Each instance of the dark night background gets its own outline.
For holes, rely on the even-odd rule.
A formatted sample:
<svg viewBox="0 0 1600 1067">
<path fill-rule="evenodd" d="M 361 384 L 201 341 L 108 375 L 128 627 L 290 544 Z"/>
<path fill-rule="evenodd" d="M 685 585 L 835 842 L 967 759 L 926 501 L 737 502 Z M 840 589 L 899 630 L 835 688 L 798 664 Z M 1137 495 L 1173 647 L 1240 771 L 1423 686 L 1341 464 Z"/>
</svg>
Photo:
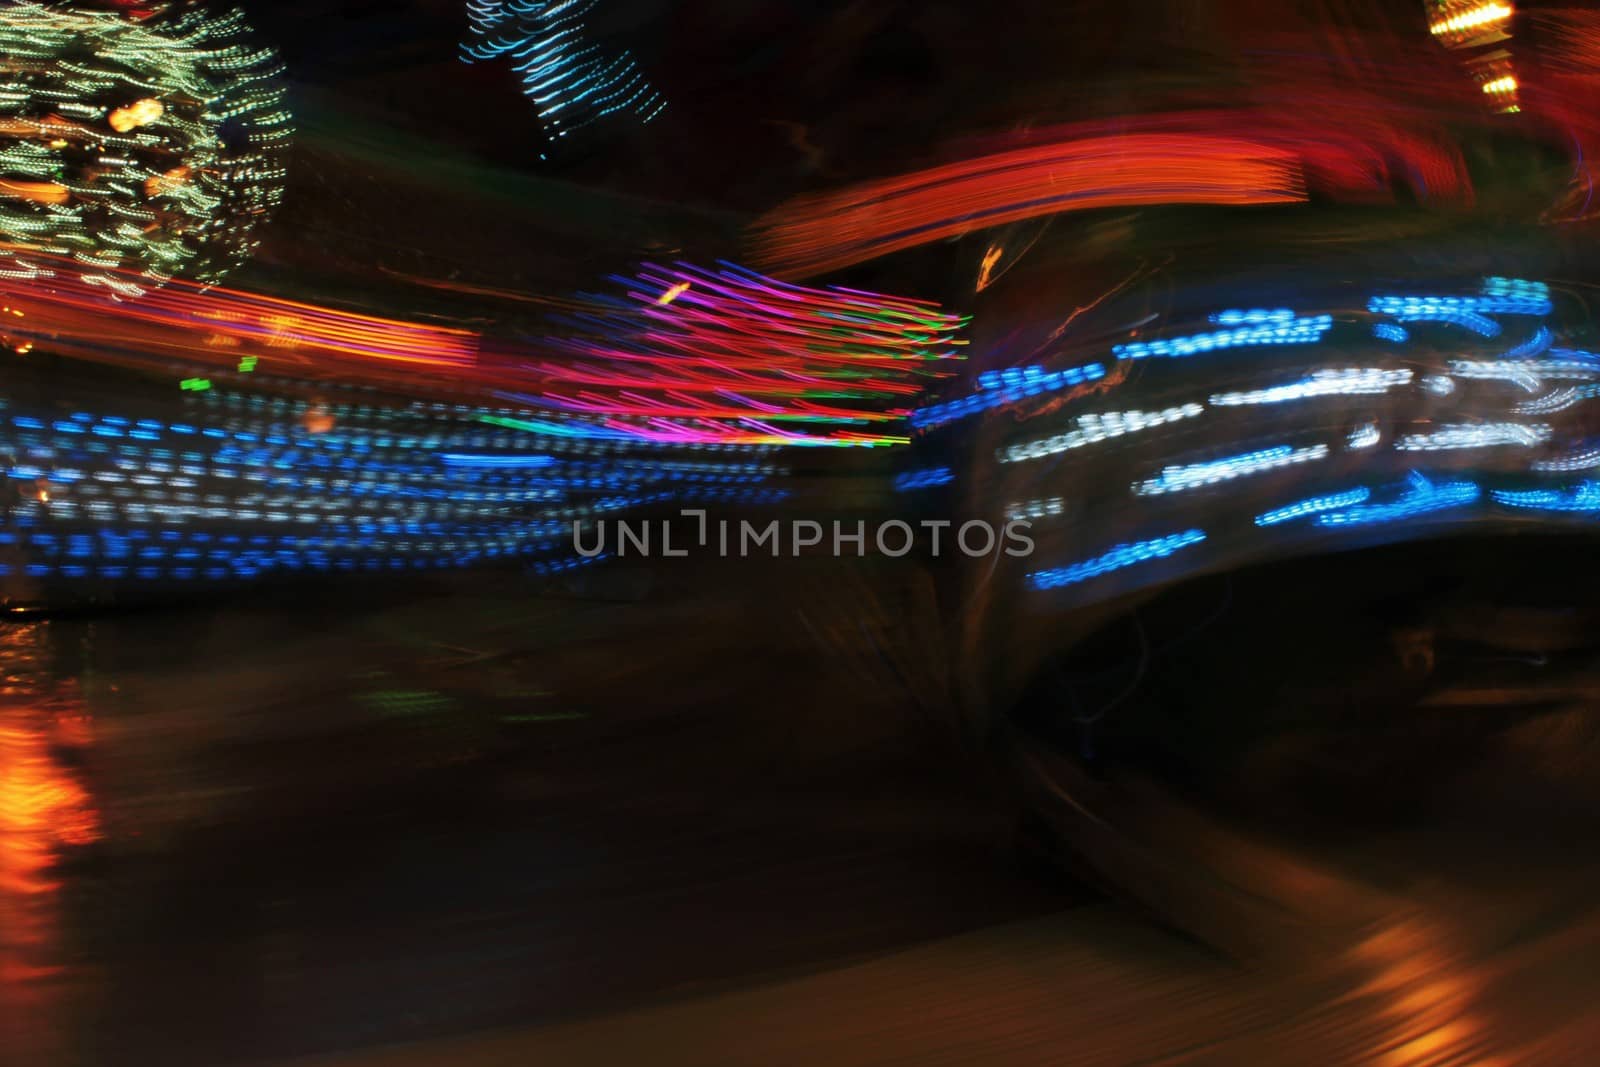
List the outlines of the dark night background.
<svg viewBox="0 0 1600 1067">
<path fill-rule="evenodd" d="M 0 909 L 13 941 L 52 966 L 0 974 L 0 1064 L 684 1064 L 1583 1063 L 1598 1034 L 1593 701 L 1600 665 L 1591 541 L 1516 532 L 1242 567 L 1087 611 L 1013 704 L 975 714 L 966 627 L 1002 649 L 1054 624 L 976 604 L 964 579 L 918 560 L 803 560 L 767 567 L 623 565 L 552 583 L 488 573 L 425 581 L 270 589 L 149 609 L 12 620 L 0 633 L 7 705 L 89 723 L 94 737 L 70 758 L 103 807 L 104 838 L 65 865 L 48 914 Z M 670 105 L 650 126 L 617 124 L 549 162 L 531 109 L 505 65 L 460 63 L 460 2 L 280 2 L 251 4 L 251 22 L 284 55 L 298 131 L 287 195 L 258 256 L 228 284 L 513 337 L 537 333 L 550 300 L 649 260 L 739 258 L 750 221 L 789 197 L 964 157 L 974 140 L 1087 118 L 1232 101 L 1252 64 L 1343 34 L 1349 77 L 1391 61 L 1381 42 L 1427 39 L 1422 0 L 1097 3 L 945 0 L 608 0 L 589 27 L 633 53 Z M 1107 306 L 1108 323 L 1239 289 L 1279 295 L 1304 271 L 1349 283 L 1404 273 L 1525 271 L 1586 264 L 1591 233 L 1532 225 L 1566 172 L 1558 149 L 1464 120 L 1461 138 L 1480 196 L 1474 215 L 1316 202 L 1260 213 L 1180 207 L 1059 217 L 1004 290 L 973 293 L 983 233 L 886 257 L 828 278 L 981 311 L 975 342 L 998 350 L 1152 261 L 1169 269 Z M 889 460 L 853 457 L 797 460 L 802 484 L 841 511 L 878 515 Z M 1049 739 L 1060 776 L 1127 820 L 1101 823 L 1024 777 L 1001 737 L 1013 723 Z M 1102 730 L 1078 729 L 1063 708 L 1114 707 Z M 1424 646 L 1437 669 L 1421 677 L 1406 658 Z M 1075 840 L 1116 861 L 1091 870 Z M 1173 879 L 1119 884 L 1117 870 Z"/>
</svg>

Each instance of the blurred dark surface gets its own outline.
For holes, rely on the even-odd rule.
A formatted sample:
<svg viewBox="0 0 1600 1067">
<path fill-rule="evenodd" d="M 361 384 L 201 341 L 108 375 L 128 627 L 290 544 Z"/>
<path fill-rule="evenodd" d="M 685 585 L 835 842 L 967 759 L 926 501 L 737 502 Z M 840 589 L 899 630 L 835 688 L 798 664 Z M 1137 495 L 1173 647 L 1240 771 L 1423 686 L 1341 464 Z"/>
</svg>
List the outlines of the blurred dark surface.
<svg viewBox="0 0 1600 1067">
<path fill-rule="evenodd" d="M 5 1043 L 12 1062 L 227 1064 L 327 1055 L 340 1063 L 821 1063 L 1448 1062 L 1565 1063 L 1592 1038 L 1597 922 L 1588 823 L 1595 635 L 1582 605 L 1551 608 L 1581 544 L 1519 553 L 1469 541 L 1435 569 L 1511 558 L 1492 579 L 1427 582 L 1415 547 L 1227 579 L 1205 579 L 1171 602 L 1138 609 L 1157 633 L 1162 609 L 1189 643 L 1158 656 L 1109 725 L 1168 715 L 1183 663 L 1255 675 L 1186 757 L 1214 774 L 1203 783 L 1125 745 L 1107 745 L 1098 773 L 1124 790 L 1130 839 L 1153 812 L 1174 857 L 1190 852 L 1267 900 L 1310 913 L 1305 934 L 1254 960 L 1221 955 L 1142 910 L 1077 885 L 1028 831 L 1000 762 L 954 744 L 930 584 L 916 569 L 861 565 L 820 581 L 712 583 L 691 572 L 598 572 L 563 590 L 487 578 L 388 592 L 360 586 L 134 615 L 11 621 L 0 731 Z M 1357 570 L 1389 597 L 1272 618 L 1263 599 L 1293 583 L 1315 594 L 1317 571 L 1346 588 Z M 1345 672 L 1356 696 L 1319 685 L 1320 705 L 1282 686 L 1304 641 Z M 1525 613 L 1511 662 L 1481 626 L 1484 593 Z M 1129 664 L 1110 636 L 1098 659 L 1107 677 Z M 1358 693 L 1383 684 L 1384 709 Z"/>
<path fill-rule="evenodd" d="M 5 828 L 6 1047 L 37 1050 L 31 1062 L 230 1063 L 361 1046 L 517 1021 L 558 1019 L 782 969 L 807 968 L 1064 905 L 1061 897 L 1006 870 L 1006 801 L 925 730 L 900 671 L 922 652 L 844 599 L 873 587 L 835 578 L 832 593 L 660 591 L 645 601 L 577 599 L 494 578 L 402 593 L 355 589 L 342 601 L 312 595 L 101 618 L 8 622 L 0 806 Z M 635 597 L 628 574 L 591 579 Z M 85 821 L 91 830 L 67 845 L 55 831 Z M 926 597 L 915 585 L 881 595 Z"/>
</svg>

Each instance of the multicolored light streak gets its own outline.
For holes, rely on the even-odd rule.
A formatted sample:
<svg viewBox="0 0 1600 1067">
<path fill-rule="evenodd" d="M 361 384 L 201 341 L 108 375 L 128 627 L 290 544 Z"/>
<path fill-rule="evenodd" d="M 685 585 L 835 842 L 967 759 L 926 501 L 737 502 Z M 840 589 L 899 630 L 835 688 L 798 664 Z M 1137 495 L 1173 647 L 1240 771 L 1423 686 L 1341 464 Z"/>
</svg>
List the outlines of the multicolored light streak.
<svg viewBox="0 0 1600 1067">
<path fill-rule="evenodd" d="M 906 402 L 949 374 L 965 342 L 959 335 L 969 319 L 941 311 L 936 305 L 836 287 L 810 288 L 780 282 L 726 263 L 710 270 L 679 263 L 671 268 L 647 266 L 634 277 L 616 277 L 621 296 L 590 296 L 592 312 L 555 321 L 567 334 L 545 343 L 550 358 L 522 361 L 519 367 L 546 385 L 525 399 L 555 412 L 604 418 L 606 425 L 652 440 L 720 440 L 732 443 L 873 445 L 903 442 L 904 436 L 864 428 L 901 421 L 909 412 Z"/>
<path fill-rule="evenodd" d="M 904 442 L 897 430 L 916 395 L 949 373 L 966 341 L 959 336 L 967 320 L 928 303 L 839 288 L 817 289 L 788 285 L 727 264 L 711 271 L 681 264 L 673 268 L 646 267 L 614 296 L 587 296 L 575 304 L 582 310 L 556 320 L 553 338 L 520 344 L 486 343 L 477 332 L 443 325 L 383 318 L 250 293 L 178 282 L 128 301 L 73 276 L 0 282 L 14 320 L 0 323 L 13 343 L 39 343 L 84 358 L 148 368 L 181 362 L 225 372 L 359 383 L 416 395 L 501 396 L 532 410 L 520 428 L 559 436 L 614 437 L 682 444 L 704 443 L 869 446 Z"/>
</svg>

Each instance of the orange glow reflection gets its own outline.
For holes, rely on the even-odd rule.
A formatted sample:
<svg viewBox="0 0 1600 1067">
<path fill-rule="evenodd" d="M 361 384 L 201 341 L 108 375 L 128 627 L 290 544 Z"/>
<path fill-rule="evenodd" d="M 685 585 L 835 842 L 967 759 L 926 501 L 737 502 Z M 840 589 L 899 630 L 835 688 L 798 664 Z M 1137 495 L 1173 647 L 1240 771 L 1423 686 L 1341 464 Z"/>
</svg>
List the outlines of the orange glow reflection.
<svg viewBox="0 0 1600 1067">
<path fill-rule="evenodd" d="M 38 686 L 29 675 L 40 653 L 45 623 L 11 628 L 0 634 L 0 651 L 8 665 L 0 695 L 0 987 L 15 987 L 54 973 L 56 968 L 43 961 L 53 951 L 56 938 L 55 897 L 63 885 L 53 872 L 65 849 L 89 844 L 100 837 L 100 817 L 90 795 L 63 757 L 71 750 L 87 748 L 93 739 L 89 721 L 74 704 L 39 699 Z"/>
<path fill-rule="evenodd" d="M 1509 1067 L 1510 1059 L 1486 1054 L 1483 1048 L 1488 1028 L 1475 1007 L 1482 985 L 1460 952 L 1442 932 L 1415 918 L 1402 918 L 1376 931 L 1353 949 L 1353 957 L 1376 972 L 1357 993 L 1377 997 L 1378 1010 L 1396 1029 L 1391 1042 L 1373 1061 L 1391 1067 L 1404 1067 L 1447 1062 L 1471 1063 L 1483 1067 Z"/>
</svg>

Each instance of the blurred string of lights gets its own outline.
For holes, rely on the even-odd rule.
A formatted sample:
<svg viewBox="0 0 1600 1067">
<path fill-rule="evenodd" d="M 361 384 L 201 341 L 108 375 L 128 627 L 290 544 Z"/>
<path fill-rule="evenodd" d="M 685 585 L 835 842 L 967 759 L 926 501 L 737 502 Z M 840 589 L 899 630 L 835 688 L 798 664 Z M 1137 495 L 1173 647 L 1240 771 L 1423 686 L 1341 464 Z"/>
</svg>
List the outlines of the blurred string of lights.
<svg viewBox="0 0 1600 1067">
<path fill-rule="evenodd" d="M 1536 391 L 1546 380 L 1592 380 L 1600 378 L 1600 364 L 1581 359 L 1559 358 L 1533 359 L 1521 361 L 1455 359 L 1448 361 L 1447 366 L 1451 374 L 1462 379 L 1501 380 L 1517 385 L 1529 392 Z"/>
<path fill-rule="evenodd" d="M 1335 325 L 1332 314 L 1301 315 L 1290 308 L 1224 310 L 1207 315 L 1208 321 L 1225 329 L 1117 343 L 1109 351 L 1114 360 L 1180 359 L 1262 347 L 1311 345 L 1326 342 Z M 1489 314 L 1544 317 L 1553 309 L 1546 283 L 1497 276 L 1485 279 L 1474 295 L 1375 295 L 1364 305 L 1367 313 L 1413 322 L 1436 322 L 1467 326 L 1483 337 L 1497 337 L 1503 328 Z M 1036 365 L 985 370 L 976 377 L 976 391 L 926 406 L 911 412 L 910 426 L 923 431 L 1104 380 L 1109 373 L 1104 363 L 1092 363 L 1059 369 Z M 1324 397 L 1384 393 L 1409 385 L 1415 376 L 1409 368 L 1319 368 L 1298 382 L 1258 389 L 1212 393 L 1207 400 L 1214 407 L 1285 403 Z M 1464 377 L 1502 377 L 1533 388 L 1541 376 L 1600 374 L 1600 357 L 1591 368 L 1580 351 L 1550 348 L 1554 335 L 1542 324 L 1528 337 L 1493 360 L 1451 360 L 1450 369 Z M 1054 454 L 1120 434 L 1114 430 L 1086 425 L 1030 444 L 1009 446 L 996 452 L 1002 463 Z M 1396 344 L 1411 340 L 1409 331 L 1390 321 L 1372 324 L 1372 333 Z M 1549 350 L 1551 360 L 1530 359 Z"/>
<path fill-rule="evenodd" d="M 176 276 L 214 283 L 254 251 L 259 227 L 281 200 L 291 128 L 276 52 L 250 41 L 250 29 L 238 11 L 218 16 L 181 6 L 159 19 L 135 22 L 114 12 L 72 10 L 26 2 L 6 4 L 0 23 L 0 272 L 0 278 L 48 277 L 62 269 L 88 283 L 130 296 Z"/>
<path fill-rule="evenodd" d="M 1547 425 L 1515 423 L 1483 423 L 1446 425 L 1427 432 L 1403 435 L 1394 446 L 1401 451 L 1433 451 L 1488 448 L 1502 446 L 1530 447 L 1549 441 L 1553 434 L 1553 429 Z"/>
<path fill-rule="evenodd" d="M 1600 483 L 1585 481 L 1568 489 L 1562 490 L 1493 490 L 1491 496 L 1496 503 L 1509 508 L 1544 511 L 1593 513 L 1600 512 Z"/>
<path fill-rule="evenodd" d="M 1454 325 L 1486 338 L 1498 337 L 1502 326 L 1489 316 L 1493 314 L 1544 316 L 1549 314 L 1552 306 L 1547 294 L 1486 294 L 1477 296 L 1377 296 L 1368 303 L 1370 313 L 1392 316 L 1401 323 L 1438 322 Z M 1539 341 L 1530 338 L 1528 355 L 1538 348 Z"/>
<path fill-rule="evenodd" d="M 1190 529 L 1182 532 L 1141 541 L 1121 544 L 1094 558 L 1063 567 L 1037 571 L 1028 575 L 1029 582 L 1035 589 L 1048 590 L 1074 584 L 1140 563 L 1168 557 L 1182 549 L 1206 541 L 1206 534 L 1198 529 Z"/>
<path fill-rule="evenodd" d="M 1437 322 L 1456 326 L 1485 338 L 1493 338 L 1501 333 L 1502 328 L 1498 322 L 1486 315 L 1470 309 L 1458 308 L 1416 306 L 1396 315 L 1404 323 Z"/>
<path fill-rule="evenodd" d="M 1477 2 L 1465 3 L 1437 2 L 1431 4 L 1430 33 L 1451 45 L 1469 43 L 1490 33 L 1499 31 L 1512 16 L 1513 11 L 1509 4 L 1493 0 L 1489 2 Z"/>
<path fill-rule="evenodd" d="M 1583 350 L 1567 348 L 1550 348 L 1549 353 L 1551 358 L 1568 364 L 1583 365 L 1600 370 L 1600 354 Z"/>
<path fill-rule="evenodd" d="M 1503 354 L 1503 358 L 1510 359 L 1525 359 L 1534 357 L 1542 354 L 1550 348 L 1553 341 L 1553 335 L 1547 326 L 1540 326 L 1528 338 L 1509 349 Z"/>
<path fill-rule="evenodd" d="M 1570 472 L 1593 469 L 1600 466 L 1600 449 L 1589 442 L 1582 447 L 1568 452 L 1562 455 L 1536 461 L 1531 465 L 1534 471 L 1544 473 Z"/>
<path fill-rule="evenodd" d="M 1346 396 L 1379 394 L 1410 384 L 1414 373 L 1408 369 L 1352 369 L 1321 369 L 1299 382 L 1249 391 L 1214 394 L 1208 400 L 1214 406 L 1244 406 L 1262 404 L 1274 404 L 1325 396 Z"/>
<path fill-rule="evenodd" d="M 1514 410 L 1519 414 L 1554 414 L 1566 410 L 1586 400 L 1600 396 L 1600 384 L 1576 387 L 1567 387 L 1554 390 L 1536 399 L 1518 403 Z"/>
<path fill-rule="evenodd" d="M 1248 310 L 1230 309 L 1213 313 L 1208 316 L 1208 321 L 1212 323 L 1227 326 L 1278 324 L 1292 323 L 1297 317 L 1293 309 L 1252 309 Z"/>
<path fill-rule="evenodd" d="M 27 302 L 31 315 L 7 305 L 6 334 L 45 339 L 88 309 L 117 311 L 122 331 L 206 329 L 238 343 L 220 344 L 215 367 L 168 394 L 186 415 L 135 417 L 112 404 L 68 415 L 18 406 L 3 412 L 10 505 L 13 576 L 40 579 L 238 579 L 269 573 L 398 572 L 512 559 L 554 573 L 588 563 L 569 557 L 571 522 L 688 501 L 771 503 L 784 498 L 770 457 L 784 444 L 895 444 L 899 420 L 923 427 L 1007 407 L 1069 412 L 1065 430 L 995 450 L 1000 463 L 1043 458 L 1133 437 L 1159 447 L 1168 432 L 1187 433 L 1207 407 L 1239 407 L 1237 400 L 1328 405 L 1401 390 L 1415 373 L 1408 368 L 1306 367 L 1298 380 L 1150 409 L 1073 413 L 1082 397 L 1122 387 L 1121 369 L 1153 356 L 1214 356 L 1238 373 L 1274 373 L 1302 342 L 1336 340 L 1333 314 L 1303 315 L 1278 309 L 1224 311 L 1208 317 L 1218 330 L 1113 345 L 1117 375 L 1100 361 L 1057 369 L 1041 364 L 981 372 L 972 395 L 910 412 L 909 404 L 958 366 L 967 319 L 932 305 L 849 289 L 800 287 L 725 264 L 709 269 L 676 264 L 617 279 L 619 292 L 577 299 L 552 336 L 486 353 L 473 332 L 367 317 L 179 283 L 124 303 L 89 284 L 51 284 L 52 304 L 35 282 L 9 282 L 7 300 Z M 1430 483 L 1421 475 L 1397 492 L 1356 487 L 1240 515 L 1308 519 L 1323 528 L 1396 522 L 1477 499 L 1479 482 Z M 1213 487 L 1215 499 L 1282 489 L 1276 477 L 1251 490 L 1232 483 L 1329 458 L 1329 445 L 1267 447 L 1158 467 L 1159 475 L 1132 483 L 1133 496 L 1177 498 Z M 424 396 L 446 379 L 475 397 L 466 403 L 323 404 L 271 395 L 270 389 L 322 389 L 292 368 L 325 360 L 340 379 L 363 370 L 383 389 L 417 375 Z M 1395 435 L 1389 454 L 1553 442 L 1552 426 L 1488 419 Z M 1465 362 L 1527 374 L 1574 372 L 1600 377 L 1600 356 L 1560 347 L 1542 325 L 1491 358 Z M 1126 543 L 1034 582 L 1041 589 L 1075 584 L 1197 544 L 1187 522 L 1183 534 Z M 1537 284 L 1492 278 L 1477 294 L 1413 300 L 1489 302 L 1494 314 L 1538 317 L 1549 293 Z M 1044 518 L 1081 514 L 1074 498 L 1060 493 L 1006 506 L 1009 514 Z M 902 491 L 950 484 L 953 468 L 926 465 L 896 480 Z M 1191 360 L 1158 358 L 1146 364 L 1151 378 L 1192 376 Z M 1370 419 L 1348 433 L 1348 449 L 1374 448 L 1386 436 Z M 1349 316 L 1403 314 L 1412 305 L 1364 303 Z"/>
<path fill-rule="evenodd" d="M 1164 467 L 1157 477 L 1135 483 L 1134 492 L 1144 497 L 1184 491 L 1324 459 L 1330 454 L 1326 444 L 1317 444 L 1303 447 L 1275 446 L 1216 460 Z"/>
<path fill-rule="evenodd" d="M 168 400 L 114 399 L 72 414 L 17 402 L 0 414 L 0 450 L 9 496 L 0 574 L 17 582 L 236 581 L 272 574 L 391 573 L 511 562 L 555 575 L 593 562 L 572 556 L 573 524 L 679 503 L 769 506 L 787 498 L 771 458 L 780 446 L 897 444 L 910 399 L 957 364 L 967 320 L 929 304 L 851 289 L 794 287 L 727 264 L 708 270 L 681 264 L 619 279 L 621 293 L 580 297 L 552 336 L 486 348 L 472 330 L 374 317 L 179 281 L 132 300 L 73 276 L 6 280 L 0 331 L 20 358 L 38 341 L 67 354 L 173 375 Z M 330 403 L 313 397 L 353 392 L 371 403 Z M 184 406 L 183 417 L 153 413 L 173 403 Z"/>
<path fill-rule="evenodd" d="M 954 481 L 954 473 L 950 467 L 937 467 L 903 472 L 896 476 L 893 482 L 894 489 L 899 492 L 906 492 L 938 487 L 949 484 Z"/>
<path fill-rule="evenodd" d="M 465 64 L 504 60 L 518 76 L 523 93 L 533 102 L 552 148 L 581 129 L 612 116 L 630 116 L 643 124 L 651 121 L 666 107 L 665 100 L 650 84 L 627 51 L 610 53 L 588 38 L 584 19 L 597 7 L 597 0 L 466 0 L 470 36 L 461 46 L 461 59 Z"/>
<path fill-rule="evenodd" d="M 1032 521 L 1061 516 L 1066 513 L 1066 500 L 1058 496 L 1011 503 L 1006 509 L 1006 515 L 1009 520 L 1023 520 Z"/>
<path fill-rule="evenodd" d="M 1539 316 L 1548 315 L 1552 309 L 1547 287 L 1540 283 L 1530 283 L 1513 289 L 1507 279 L 1497 279 L 1485 283 L 1482 294 L 1470 296 L 1440 295 L 1384 295 L 1372 297 L 1367 309 L 1375 314 L 1387 314 L 1403 320 L 1428 313 L 1453 312 Z"/>
<path fill-rule="evenodd" d="M 1366 423 L 1353 430 L 1347 435 L 1346 442 L 1347 450 L 1358 451 L 1374 447 L 1381 443 L 1383 434 L 1376 423 Z"/>
<path fill-rule="evenodd" d="M 1117 411 L 1078 416 L 1076 428 L 1067 432 L 997 450 L 997 457 L 1003 464 L 1039 459 L 1095 444 L 1106 440 L 1199 416 L 1205 410 L 1201 404 L 1191 402 L 1153 412 L 1133 411 Z"/>
<path fill-rule="evenodd" d="M 1333 325 L 1331 316 L 1322 315 L 1307 319 L 1293 318 L 1286 321 L 1257 324 L 1185 337 L 1113 345 L 1113 355 L 1119 358 L 1138 359 L 1153 357 L 1178 358 L 1244 346 L 1306 344 L 1319 342 Z"/>
<path fill-rule="evenodd" d="M 1008 474 L 1005 486 L 1055 490 L 1011 498 L 997 510 L 1008 519 L 1042 523 L 1045 551 L 1080 540 L 1095 524 L 1168 522 L 1186 533 L 1126 541 L 1090 559 L 1027 572 L 1028 586 L 1043 591 L 1082 586 L 1139 563 L 1144 580 L 1159 580 L 1173 571 L 1156 563 L 1206 538 L 1233 545 L 1258 537 L 1392 527 L 1436 515 L 1453 521 L 1524 512 L 1579 518 L 1600 514 L 1600 482 L 1555 487 L 1520 484 L 1543 475 L 1600 469 L 1600 447 L 1579 422 L 1549 418 L 1600 396 L 1600 354 L 1558 344 L 1549 289 L 1542 283 L 1496 276 L 1468 292 L 1371 296 L 1342 313 L 1308 315 L 1277 307 L 1232 309 L 1205 316 L 1218 330 L 1121 343 L 1111 349 L 1117 360 L 1096 384 L 1099 393 L 1120 394 L 1129 387 L 1122 369 L 1153 354 L 1227 359 L 1224 374 L 1268 379 L 1148 411 L 1081 412 L 1085 392 L 1063 396 L 1033 386 L 1057 373 L 1046 364 L 984 371 L 976 377 L 971 395 L 931 406 L 940 417 L 1007 413 L 990 421 L 1002 439 L 990 452 L 998 467 L 1050 458 L 1070 459 Z M 1272 360 L 1256 360 L 1235 331 L 1280 331 L 1300 324 L 1333 347 L 1335 363 L 1317 351 L 1274 351 Z M 1126 494 L 1104 476 L 1112 464 L 1144 466 L 1139 456 L 1180 449 L 1196 458 L 1151 464 L 1156 474 L 1131 482 L 1131 497 L 1146 501 L 1129 511 Z M 1344 423 L 1330 443 L 1288 440 L 1229 451 L 1216 439 L 1229 428 L 1258 441 L 1263 430 L 1246 419 L 1268 419 L 1286 435 L 1323 434 Z M 1142 387 L 1169 394 L 1197 383 L 1186 361 L 1148 362 Z M 1467 345 L 1451 335 L 1453 315 L 1479 315 L 1493 326 Z M 1068 423 L 1058 432 L 1007 441 L 1035 419 L 1053 416 Z M 1388 356 L 1389 365 L 1345 366 L 1352 345 Z M 1350 469 L 1333 461 L 1336 449 L 1370 471 L 1363 484 L 1340 484 Z M 1181 569 L 1192 569 L 1208 556 L 1186 551 Z M 1290 361 L 1296 367 L 1287 382 L 1270 380 Z M 1420 469 L 1427 461 L 1449 465 L 1450 475 Z M 1538 395 L 1530 399 L 1494 386 L 1497 381 Z M 1295 483 L 1314 485 L 1316 492 L 1283 493 Z M 1267 405 L 1284 408 L 1283 414 L 1238 410 Z M 1540 390 L 1543 381 L 1577 383 Z M 1440 418 L 1440 401 L 1457 416 Z"/>
<path fill-rule="evenodd" d="M 1363 526 L 1396 522 L 1478 502 L 1482 494 L 1477 483 L 1466 481 L 1435 484 L 1420 473 L 1413 473 L 1403 490 L 1390 501 L 1379 503 L 1361 503 L 1319 513 L 1313 520 L 1317 526 L 1332 527 Z"/>
<path fill-rule="evenodd" d="M 417 402 L 399 408 L 367 403 L 326 404 L 258 393 L 217 390 L 185 394 L 183 417 L 144 418 L 86 410 L 64 416 L 14 403 L 0 413 L 0 454 L 4 455 L 9 522 L 0 536 L 0 575 L 42 579 L 231 581 L 273 573 L 403 572 L 513 561 L 555 566 L 571 551 L 572 524 L 655 505 L 692 502 L 771 504 L 788 492 L 770 483 L 779 472 L 768 448 L 717 446 L 691 455 L 642 442 L 619 443 L 551 438 L 529 454 L 526 434 L 482 421 L 485 412 L 472 406 Z"/>
<path fill-rule="evenodd" d="M 1364 486 L 1352 490 L 1313 497 L 1265 512 L 1254 519 L 1255 525 L 1262 527 L 1273 526 L 1329 511 L 1344 509 L 1365 502 L 1370 498 L 1371 490 Z"/>
<path fill-rule="evenodd" d="M 1520 111 L 1518 93 L 1519 85 L 1513 58 L 1508 46 L 1516 13 L 1513 5 L 1502 0 L 1427 0 L 1429 34 L 1446 47 L 1461 54 L 1468 73 L 1495 111 L 1512 114 Z"/>
<path fill-rule="evenodd" d="M 918 409 L 910 413 L 910 424 L 917 429 L 929 428 L 1018 402 L 1023 399 L 1077 387 L 1103 379 L 1106 373 L 1103 364 L 1093 363 L 1087 365 L 1033 375 L 1024 374 L 1020 379 L 991 380 L 989 385 L 978 392 L 959 399 Z"/>
</svg>

